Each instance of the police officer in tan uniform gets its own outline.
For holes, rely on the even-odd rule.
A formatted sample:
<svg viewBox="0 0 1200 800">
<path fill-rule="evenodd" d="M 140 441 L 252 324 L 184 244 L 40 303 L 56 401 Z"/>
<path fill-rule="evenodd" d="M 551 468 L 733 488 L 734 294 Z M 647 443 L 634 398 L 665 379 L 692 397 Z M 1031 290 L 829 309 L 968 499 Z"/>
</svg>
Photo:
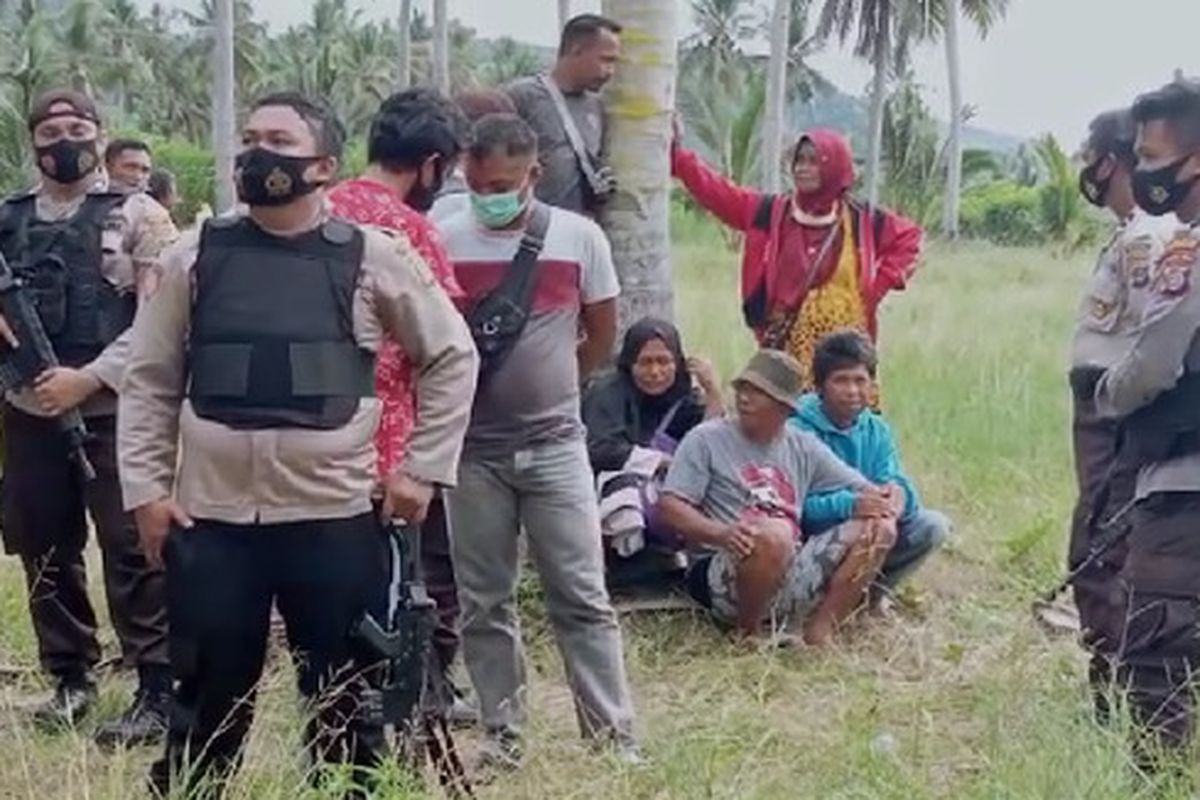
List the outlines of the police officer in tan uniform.
<svg viewBox="0 0 1200 800">
<path fill-rule="evenodd" d="M 1104 371 L 1128 352 L 1147 301 L 1151 298 L 1150 274 L 1166 240 L 1179 227 L 1173 215 L 1155 217 L 1139 209 L 1133 198 L 1132 177 L 1137 161 L 1134 151 L 1136 128 L 1131 112 L 1127 109 L 1100 114 L 1092 121 L 1083 154 L 1085 166 L 1080 175 L 1080 191 L 1089 202 L 1111 212 L 1118 226 L 1101 252 L 1081 302 L 1072 343 L 1070 380 L 1074 397 L 1073 441 L 1079 493 L 1072 520 L 1069 565 L 1074 570 L 1086 557 L 1093 541 L 1107 530 L 1104 526 L 1132 499 L 1136 472 L 1117 463 L 1118 420 L 1098 414 L 1095 402 L 1095 384 Z M 1073 586 L 1085 645 L 1093 655 L 1088 669 L 1099 716 L 1106 718 L 1111 659 L 1115 643 L 1104 640 L 1102 620 L 1111 603 L 1118 601 L 1116 576 L 1123 559 L 1124 546 L 1113 547 L 1097 565 L 1079 575 Z"/>
<path fill-rule="evenodd" d="M 1118 686 L 1126 690 L 1134 720 L 1160 746 L 1178 750 L 1192 738 L 1195 720 L 1193 673 L 1200 665 L 1200 304 L 1200 84 L 1180 80 L 1138 98 L 1132 111 L 1138 126 L 1136 151 L 1140 162 L 1133 178 L 1134 195 L 1141 208 L 1157 216 L 1176 214 L 1181 223 L 1147 278 L 1149 293 L 1128 352 L 1105 371 L 1097 386 L 1096 401 L 1099 412 L 1122 419 L 1122 459 L 1137 472 L 1135 495 L 1139 502 L 1133 513 L 1128 549 L 1120 574 L 1122 594 L 1106 635 L 1117 644 Z M 1155 748 L 1137 747 L 1136 754 L 1141 765 L 1153 768 Z"/>
<path fill-rule="evenodd" d="M 35 720 L 46 725 L 76 724 L 89 709 L 97 693 L 90 673 L 100 658 L 96 615 L 88 598 L 83 554 L 89 513 L 100 544 L 109 611 L 126 662 L 138 670 L 139 686 L 135 701 L 122 718 L 101 727 L 98 737 L 103 744 L 131 744 L 156 740 L 164 733 L 169 691 L 164 579 L 141 555 L 132 516 L 122 510 L 115 449 L 117 397 L 128 353 L 128 330 L 138 304 L 138 288 L 155 283 L 160 252 L 178 236 L 166 211 L 145 196 L 110 192 L 99 170 L 104 134 L 96 105 L 88 96 L 72 91 L 51 91 L 36 99 L 27 124 L 43 181 L 35 192 L 10 199 L 0 206 L 0 249 L 19 278 L 25 279 L 61 365 L 44 373 L 33 389 L 5 397 L 4 539 L 7 552 L 20 556 L 27 578 L 32 619 L 42 665 L 57 683 L 51 700 L 35 712 Z M 54 417 L 79 408 L 92 435 L 86 449 L 98 477 L 85 482 L 68 455 L 67 440 Z"/>
<path fill-rule="evenodd" d="M 383 620 L 388 586 L 386 544 L 372 500 L 376 488 L 373 440 L 380 413 L 374 390 L 374 356 L 384 336 L 393 338 L 416 365 L 418 416 L 406 458 L 383 486 L 382 515 L 420 522 L 436 487 L 453 485 L 475 385 L 478 361 L 466 324 L 407 240 L 328 218 L 321 189 L 335 177 L 345 138 L 340 123 L 325 106 L 291 93 L 259 99 L 244 126 L 235 177 L 248 215 L 212 220 L 165 256 L 163 282 L 137 318 L 121 407 L 119 448 L 125 506 L 135 511 L 143 546 L 152 561 L 164 560 L 169 578 L 172 656 L 178 691 L 165 757 L 153 770 L 153 783 L 163 792 L 189 757 L 194 779 L 222 783 L 238 765 L 264 660 L 271 606 L 279 607 L 311 714 L 306 740 L 314 760 L 373 765 L 383 752 L 382 722 L 358 702 L 365 672 L 375 662 L 348 634 L 365 610 Z"/>
</svg>

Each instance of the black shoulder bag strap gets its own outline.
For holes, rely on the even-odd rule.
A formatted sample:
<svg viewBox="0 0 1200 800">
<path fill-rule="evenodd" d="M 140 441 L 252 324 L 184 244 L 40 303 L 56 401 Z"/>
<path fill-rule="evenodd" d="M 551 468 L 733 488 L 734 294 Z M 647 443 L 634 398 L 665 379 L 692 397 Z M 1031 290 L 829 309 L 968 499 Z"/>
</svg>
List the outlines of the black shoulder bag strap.
<svg viewBox="0 0 1200 800">
<path fill-rule="evenodd" d="M 550 207 L 535 200 L 527 226 L 511 265 L 498 286 L 480 300 L 467 316 L 467 321 L 480 356 L 480 385 L 486 382 L 498 369 L 511 352 L 527 323 L 531 312 L 536 285 L 537 267 L 550 221 Z"/>
</svg>

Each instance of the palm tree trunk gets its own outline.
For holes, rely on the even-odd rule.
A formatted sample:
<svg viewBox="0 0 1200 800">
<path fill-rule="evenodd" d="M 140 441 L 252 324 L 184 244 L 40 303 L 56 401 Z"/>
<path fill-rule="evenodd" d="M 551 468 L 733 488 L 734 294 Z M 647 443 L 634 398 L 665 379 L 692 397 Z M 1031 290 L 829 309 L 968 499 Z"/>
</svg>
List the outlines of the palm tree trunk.
<svg viewBox="0 0 1200 800">
<path fill-rule="evenodd" d="M 234 19 L 233 0 L 215 0 L 214 31 L 212 61 L 213 91 L 212 98 L 212 142 L 215 164 L 215 211 L 219 214 L 232 208 L 236 199 L 233 181 L 235 130 Z"/>
<path fill-rule="evenodd" d="M 880 17 L 878 32 L 874 45 L 872 60 L 874 71 L 870 104 L 870 112 L 869 123 L 870 127 L 867 182 L 868 192 L 868 201 L 872 204 L 877 204 L 882 181 L 881 164 L 883 118 L 887 87 L 887 76 L 891 51 L 891 4 L 887 2 L 878 3 Z"/>
<path fill-rule="evenodd" d="M 770 29 L 770 53 L 767 80 L 766 115 L 764 130 L 764 146 L 763 187 L 768 192 L 774 193 L 780 191 L 782 184 L 782 156 L 787 106 L 787 90 L 788 42 L 789 22 L 792 0 L 775 0 Z"/>
<path fill-rule="evenodd" d="M 959 213 L 962 187 L 963 111 L 959 41 L 960 0 L 946 0 L 945 40 L 950 102 L 950 123 L 948 147 L 948 163 L 943 228 L 946 237 L 953 240 L 959 234 Z"/>
<path fill-rule="evenodd" d="M 449 26 L 447 4 L 447 0 L 434 0 L 433 5 L 433 70 L 434 86 L 439 92 L 448 95 L 450 91 L 449 48 Z"/>
<path fill-rule="evenodd" d="M 669 218 L 670 147 L 676 75 L 677 0 L 604 0 L 603 12 L 625 28 L 624 50 L 620 67 L 608 93 L 606 141 L 619 188 L 603 212 L 601 222 L 609 237 L 622 286 L 621 330 L 648 314 L 672 320 L 674 310 L 670 257 Z"/>
<path fill-rule="evenodd" d="M 572 4 L 571 0 L 558 0 L 557 6 L 558 8 L 558 14 L 559 28 L 560 32 L 564 29 L 567 23 L 571 19 L 572 13 Z"/>
<path fill-rule="evenodd" d="M 403 90 L 411 87 L 411 34 L 412 12 L 412 0 L 401 0 L 400 6 L 399 29 L 399 50 L 398 54 L 399 62 L 397 85 L 399 89 Z"/>
</svg>

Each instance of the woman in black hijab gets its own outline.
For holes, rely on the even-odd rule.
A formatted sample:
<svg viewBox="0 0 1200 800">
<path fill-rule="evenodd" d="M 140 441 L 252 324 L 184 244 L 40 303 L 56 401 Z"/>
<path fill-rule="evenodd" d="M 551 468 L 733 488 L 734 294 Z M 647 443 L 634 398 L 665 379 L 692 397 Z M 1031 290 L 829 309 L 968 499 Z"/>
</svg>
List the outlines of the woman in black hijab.
<svg viewBox="0 0 1200 800">
<path fill-rule="evenodd" d="M 724 413 L 719 382 L 710 364 L 700 359 L 688 359 L 684 354 L 677 329 L 665 321 L 647 318 L 633 325 L 626 334 L 615 372 L 590 386 L 583 398 L 583 416 L 588 432 L 588 451 L 597 478 L 609 586 L 616 590 L 639 587 L 660 591 L 681 575 L 685 561 L 679 537 L 656 523 L 657 489 L 678 443 L 688 432 L 709 417 Z"/>
<path fill-rule="evenodd" d="M 669 456 L 686 433 L 710 416 L 718 416 L 724 411 L 720 385 L 710 364 L 700 359 L 688 359 L 683 352 L 679 332 L 672 324 L 659 319 L 644 318 L 626 332 L 615 373 L 599 380 L 588 389 L 583 400 L 583 417 L 588 433 L 588 448 L 594 472 L 622 470 L 636 446 L 655 449 Z M 693 376 L 699 387 L 693 387 Z"/>
</svg>

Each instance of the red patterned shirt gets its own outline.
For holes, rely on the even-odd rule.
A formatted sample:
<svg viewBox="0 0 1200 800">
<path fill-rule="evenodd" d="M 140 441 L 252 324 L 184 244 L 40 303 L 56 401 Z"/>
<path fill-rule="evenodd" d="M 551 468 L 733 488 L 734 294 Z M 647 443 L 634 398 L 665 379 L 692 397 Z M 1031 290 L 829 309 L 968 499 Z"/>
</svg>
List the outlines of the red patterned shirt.
<svg viewBox="0 0 1200 800">
<path fill-rule="evenodd" d="M 440 284 L 455 301 L 464 295 L 454 276 L 453 269 L 437 231 L 427 219 L 407 205 L 396 191 L 377 181 L 367 178 L 358 178 L 341 183 L 328 194 L 332 215 L 349 221 L 378 227 L 405 234 L 418 253 L 426 260 Z M 381 480 L 393 472 L 402 462 L 414 424 L 416 409 L 412 364 L 402 350 L 391 340 L 385 339 L 378 354 L 376 377 L 376 392 L 382 403 L 381 423 L 376 435 L 377 467 Z"/>
</svg>

